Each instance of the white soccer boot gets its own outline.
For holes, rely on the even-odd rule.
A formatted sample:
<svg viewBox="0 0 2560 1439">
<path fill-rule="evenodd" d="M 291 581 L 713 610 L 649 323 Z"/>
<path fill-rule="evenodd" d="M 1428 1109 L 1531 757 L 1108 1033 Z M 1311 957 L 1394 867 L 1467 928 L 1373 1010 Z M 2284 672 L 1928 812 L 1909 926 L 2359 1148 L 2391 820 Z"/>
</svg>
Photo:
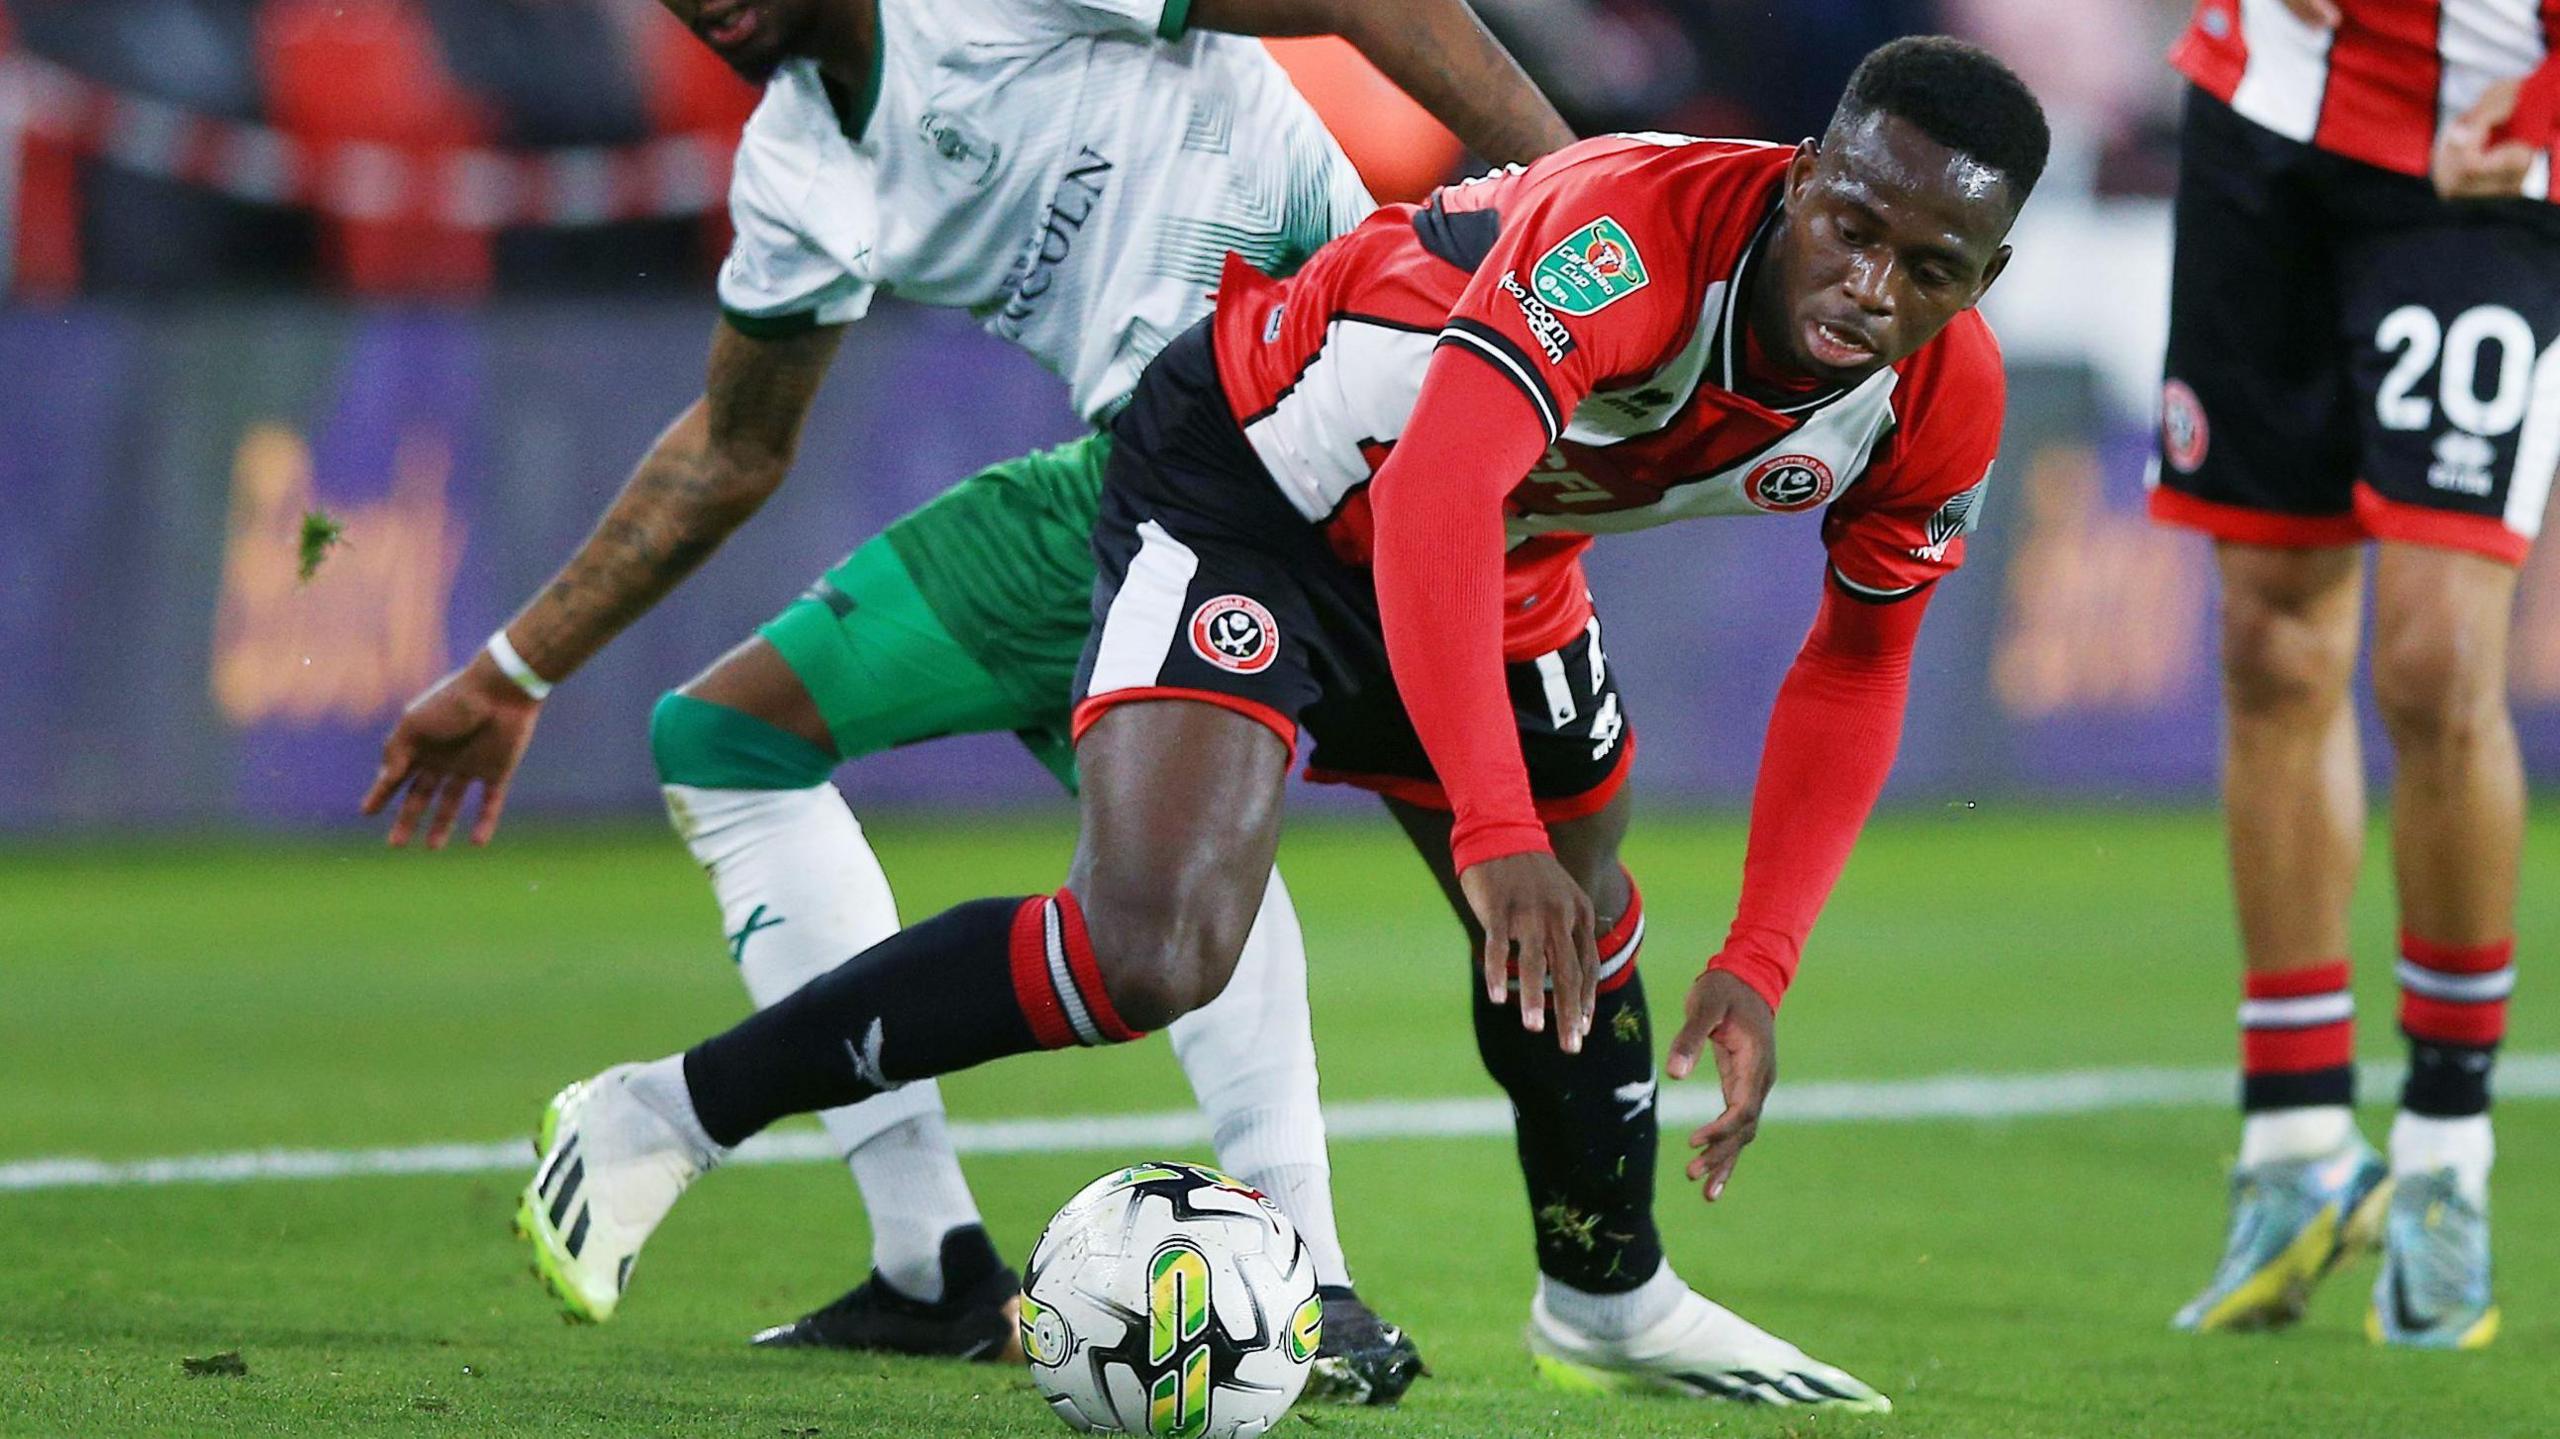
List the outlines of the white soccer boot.
<svg viewBox="0 0 2560 1439">
<path fill-rule="evenodd" d="M 541 1163 L 521 1195 L 514 1231 L 532 1246 L 534 1271 L 574 1321 L 602 1323 L 615 1314 L 639 1251 L 691 1181 L 716 1164 L 722 1153 L 686 1131 L 697 1126 L 672 1118 L 637 1091 L 632 1078 L 644 1066 L 628 1063 L 563 1088 L 546 1106 L 537 1140 Z"/>
<path fill-rule="evenodd" d="M 1654 1391 L 1777 1405 L 1796 1405 L 1852 1412 L 1890 1413 L 1890 1399 L 1844 1371 L 1810 1357 L 1794 1345 L 1764 1331 L 1693 1291 L 1685 1291 L 1672 1311 L 1654 1325 L 1625 1339 L 1601 1339 L 1576 1330 L 1552 1314 L 1542 1293 L 1534 1303 L 1526 1338 L 1542 1378 L 1551 1385 L 1590 1392 Z"/>
</svg>

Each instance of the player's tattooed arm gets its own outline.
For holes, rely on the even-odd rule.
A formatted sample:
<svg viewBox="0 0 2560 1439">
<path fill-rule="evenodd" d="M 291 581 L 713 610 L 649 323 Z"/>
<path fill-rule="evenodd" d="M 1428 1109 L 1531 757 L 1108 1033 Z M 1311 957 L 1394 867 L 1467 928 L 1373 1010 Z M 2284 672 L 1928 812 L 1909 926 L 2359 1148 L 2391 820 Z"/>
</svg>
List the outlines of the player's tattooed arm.
<svg viewBox="0 0 2560 1439">
<path fill-rule="evenodd" d="M 807 410 L 839 341 L 841 326 L 768 341 L 751 338 L 724 323 L 714 339 L 705 396 L 662 434 L 590 536 L 548 587 L 510 621 L 505 632 L 519 662 L 544 687 L 565 677 L 667 593 L 777 488 L 788 469 Z M 359 808 L 370 816 L 400 798 L 388 841 L 398 847 L 420 832 L 431 850 L 446 845 L 472 790 L 482 793 L 471 842 L 486 845 L 499 826 L 512 776 L 532 738 L 541 702 L 484 649 L 410 703 L 383 746 L 381 766 Z"/>
<path fill-rule="evenodd" d="M 584 543 L 541 594 L 525 606 L 508 625 L 509 639 L 535 672 L 554 683 L 572 672 L 674 588 L 779 487 L 791 463 L 808 410 L 838 346 L 843 327 L 829 326 L 778 339 L 752 338 L 723 322 L 714 336 L 704 397 L 664 432 Z"/>
<path fill-rule="evenodd" d="M 1473 152 L 1497 164 L 1527 163 L 1573 142 L 1577 137 L 1512 56 L 1460 0 L 1195 0 L 1190 21 L 1195 27 L 1262 36 L 1337 35 L 1353 44 L 1380 70 L 1443 123 Z"/>
</svg>

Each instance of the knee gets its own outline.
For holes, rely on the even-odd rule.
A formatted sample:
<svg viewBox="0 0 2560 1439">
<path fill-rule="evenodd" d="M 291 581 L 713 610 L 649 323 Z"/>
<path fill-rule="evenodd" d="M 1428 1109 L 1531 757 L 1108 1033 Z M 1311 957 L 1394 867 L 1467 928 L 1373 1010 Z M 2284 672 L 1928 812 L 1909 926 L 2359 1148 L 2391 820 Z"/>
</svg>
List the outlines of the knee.
<svg viewBox="0 0 2560 1439">
<path fill-rule="evenodd" d="M 651 712 L 649 735 L 652 756 L 661 784 L 705 788 L 770 790 L 801 789 L 825 783 L 836 764 L 835 756 L 788 731 L 744 711 L 678 690 L 663 694 Z"/>
<path fill-rule="evenodd" d="M 670 690 L 659 697 L 650 714 L 648 737 L 653 763 L 661 784 L 682 783 L 676 776 L 686 770 L 688 756 L 692 749 L 690 705 L 697 703 L 678 691 Z"/>
<path fill-rule="evenodd" d="M 2344 702 L 2355 656 L 2356 632 L 2351 610 L 2343 623 L 2329 613 L 2237 587 L 2227 590 L 2222 630 L 2225 697 L 2233 713 L 2245 717 L 2291 717 L 2326 711 Z"/>
<path fill-rule="evenodd" d="M 2481 635 L 2445 616 L 2409 615 L 2385 623 L 2378 634 L 2373 661 L 2375 701 L 2396 748 L 2468 743 L 2503 719 L 2504 665 L 2500 636 Z"/>
<path fill-rule="evenodd" d="M 1106 882 L 1088 885 L 1078 892 L 1103 986 L 1123 1024 L 1138 1031 L 1156 1031 L 1217 998 L 1231 978 L 1249 934 L 1260 891 L 1231 893 L 1205 887 L 1166 887 Z"/>
</svg>

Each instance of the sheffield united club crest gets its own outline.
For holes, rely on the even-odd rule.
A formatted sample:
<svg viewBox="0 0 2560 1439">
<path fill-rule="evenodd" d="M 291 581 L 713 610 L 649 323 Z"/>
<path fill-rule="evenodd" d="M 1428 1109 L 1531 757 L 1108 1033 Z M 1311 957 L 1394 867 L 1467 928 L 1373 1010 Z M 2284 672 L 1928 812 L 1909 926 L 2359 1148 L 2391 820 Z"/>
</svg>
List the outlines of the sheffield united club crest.
<svg viewBox="0 0 2560 1439">
<path fill-rule="evenodd" d="M 1837 487 L 1835 474 L 1825 462 L 1811 455 L 1791 454 L 1772 457 L 1755 466 L 1743 481 L 1743 494 L 1753 505 L 1768 512 L 1789 513 L 1809 509 L 1830 499 Z"/>
<path fill-rule="evenodd" d="M 1253 674 L 1263 671 L 1275 661 L 1280 648 L 1276 622 L 1268 610 L 1257 601 L 1239 594 L 1227 594 L 1205 601 L 1195 610 L 1189 625 L 1189 641 L 1196 654 L 1209 663 L 1234 673 Z"/>
</svg>

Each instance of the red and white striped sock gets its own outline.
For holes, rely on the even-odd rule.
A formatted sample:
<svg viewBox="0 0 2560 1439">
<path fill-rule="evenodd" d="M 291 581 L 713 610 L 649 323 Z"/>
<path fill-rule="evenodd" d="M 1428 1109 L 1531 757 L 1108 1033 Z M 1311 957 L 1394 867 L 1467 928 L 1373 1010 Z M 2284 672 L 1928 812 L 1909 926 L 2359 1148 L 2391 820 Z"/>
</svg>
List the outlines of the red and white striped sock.
<svg viewBox="0 0 2560 1439">
<path fill-rule="evenodd" d="M 1021 1012 L 1039 1046 L 1046 1049 L 1123 1043 L 1144 1037 L 1121 1021 L 1104 987 L 1080 905 L 1071 891 L 1063 888 L 1053 894 L 1025 898 L 1015 912 L 1010 937 L 1011 976 Z"/>
<path fill-rule="evenodd" d="M 2485 1113 L 2489 1106 L 2489 1084 L 2495 1051 L 2505 1034 L 2507 1002 L 2514 985 L 2513 939 L 2468 946 L 2433 943 L 2403 930 L 2397 971 L 2401 992 L 2399 1026 L 2410 1044 L 2411 1066 L 2401 1099 L 2405 1111 L 2434 1118 L 2458 1118 Z"/>
<path fill-rule="evenodd" d="M 2299 970 L 2246 974 L 2239 1016 L 2242 1039 L 2243 1166 L 2316 1157 L 2335 1151 L 2351 1134 L 2354 1093 L 2354 1010 L 2349 963 L 2339 960 Z"/>
<path fill-rule="evenodd" d="M 1629 900 L 1623 912 L 1598 939 L 1597 950 L 1599 961 L 1598 989 L 1601 994 L 1609 994 L 1621 989 L 1635 978 L 1639 950 L 1644 938 L 1645 926 L 1641 895 L 1630 875 L 1627 879 Z"/>
</svg>

